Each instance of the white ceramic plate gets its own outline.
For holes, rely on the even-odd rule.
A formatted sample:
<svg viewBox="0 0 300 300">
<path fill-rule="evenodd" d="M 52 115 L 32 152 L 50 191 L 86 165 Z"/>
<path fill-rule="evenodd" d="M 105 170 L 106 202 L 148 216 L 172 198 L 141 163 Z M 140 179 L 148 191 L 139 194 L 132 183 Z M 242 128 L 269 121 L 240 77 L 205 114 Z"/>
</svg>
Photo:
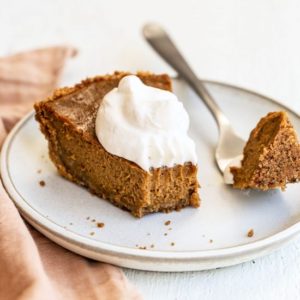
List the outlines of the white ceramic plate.
<svg viewBox="0 0 300 300">
<path fill-rule="evenodd" d="M 202 103 L 186 85 L 178 80 L 174 80 L 175 92 L 183 102 L 191 117 L 191 128 L 190 133 L 196 143 L 199 160 L 199 180 L 202 187 L 200 191 L 202 202 L 200 209 L 186 208 L 180 212 L 151 214 L 140 219 L 134 218 L 127 212 L 117 208 L 109 203 L 94 196 L 84 189 L 60 177 L 48 157 L 46 141 L 39 130 L 32 113 L 23 119 L 12 131 L 6 141 L 1 154 L 1 171 L 4 184 L 10 196 L 26 220 L 45 235 L 63 247 L 87 257 L 125 267 L 145 270 L 166 271 L 185 271 L 209 269 L 236 264 L 264 255 L 276 249 L 294 237 L 300 230 L 300 184 L 289 185 L 285 193 L 278 190 L 267 192 L 250 191 L 246 192 L 235 190 L 223 183 L 223 179 L 214 162 L 214 150 L 217 140 L 217 129 L 213 119 Z M 258 120 L 268 112 L 284 109 L 279 104 L 261 95 L 238 88 L 214 82 L 206 82 L 207 86 L 240 135 L 246 139 Z M 300 134 L 300 117 L 290 111 L 290 118 L 296 129 Z M 252 228 L 255 236 L 249 238 L 246 233 Z M 106 225 L 102 228 L 97 227 L 96 222 L 102 222 Z M 43 187 L 38 183 L 43 180 L 47 184 Z M 168 227 L 164 223 L 168 220 L 172 221 Z"/>
</svg>

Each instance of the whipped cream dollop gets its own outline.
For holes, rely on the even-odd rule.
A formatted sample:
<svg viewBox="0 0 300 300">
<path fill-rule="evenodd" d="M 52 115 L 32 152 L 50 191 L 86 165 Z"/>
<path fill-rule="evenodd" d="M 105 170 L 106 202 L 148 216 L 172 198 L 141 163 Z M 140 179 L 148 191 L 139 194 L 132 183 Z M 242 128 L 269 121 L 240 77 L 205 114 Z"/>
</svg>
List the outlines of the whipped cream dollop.
<svg viewBox="0 0 300 300">
<path fill-rule="evenodd" d="M 242 154 L 235 157 L 231 160 L 230 161 L 226 167 L 223 174 L 225 184 L 232 184 L 234 183 L 234 179 L 233 175 L 230 170 L 231 167 L 235 167 L 239 168 L 241 167 L 241 163 L 243 159 L 243 155 Z"/>
<path fill-rule="evenodd" d="M 137 76 L 130 75 L 121 79 L 118 86 L 105 95 L 97 113 L 96 122 L 96 134 L 100 143 L 110 153 L 134 162 L 148 172 L 150 168 L 158 168 L 163 166 L 172 167 L 177 164 L 183 164 L 187 162 L 197 163 L 195 145 L 192 139 L 188 136 L 189 120 L 188 115 L 181 102 L 180 103 L 174 93 L 145 85 Z"/>
</svg>

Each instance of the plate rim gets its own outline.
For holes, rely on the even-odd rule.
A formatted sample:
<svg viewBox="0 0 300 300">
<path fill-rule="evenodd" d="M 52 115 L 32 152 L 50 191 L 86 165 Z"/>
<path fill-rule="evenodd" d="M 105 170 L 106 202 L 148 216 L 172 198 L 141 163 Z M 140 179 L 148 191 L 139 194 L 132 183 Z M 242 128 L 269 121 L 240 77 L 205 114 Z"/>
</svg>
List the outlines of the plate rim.
<svg viewBox="0 0 300 300">
<path fill-rule="evenodd" d="M 280 242 L 286 241 L 294 237 L 300 230 L 300 221 L 279 232 L 265 238 L 245 244 L 226 248 L 203 250 L 181 251 L 152 251 L 147 249 L 142 251 L 139 249 L 115 245 L 82 236 L 75 233 L 64 228 L 41 215 L 33 208 L 25 200 L 18 192 L 10 178 L 7 161 L 11 144 L 19 131 L 34 115 L 34 111 L 31 111 L 18 122 L 10 132 L 4 141 L 0 155 L 0 172 L 3 185 L 7 193 L 25 218 L 40 227 L 57 237 L 85 250 L 92 251 L 99 253 L 104 253 L 115 256 L 127 258 L 165 260 L 163 261 L 187 262 L 197 259 L 216 259 L 228 258 L 232 256 L 241 255 L 264 249 Z M 212 80 L 201 80 L 205 83 L 212 84 L 239 90 L 259 97 L 265 100 L 276 104 L 280 106 L 285 110 L 300 118 L 300 114 L 276 100 L 272 98 L 251 90 L 230 84 L 225 83 Z"/>
</svg>

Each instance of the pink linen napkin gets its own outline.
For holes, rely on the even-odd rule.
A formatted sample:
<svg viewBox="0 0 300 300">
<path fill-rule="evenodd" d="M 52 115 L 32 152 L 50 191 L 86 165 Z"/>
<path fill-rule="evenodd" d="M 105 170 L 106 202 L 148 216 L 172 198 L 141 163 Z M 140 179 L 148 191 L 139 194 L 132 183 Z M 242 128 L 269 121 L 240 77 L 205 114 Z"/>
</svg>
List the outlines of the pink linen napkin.
<svg viewBox="0 0 300 300">
<path fill-rule="evenodd" d="M 0 182 L 0 300 L 8 300 L 12 299 L 25 300 L 87 299 L 102 299 L 106 300 L 121 299 L 141 299 L 140 295 L 132 285 L 128 282 L 123 273 L 119 268 L 106 264 L 92 261 L 77 255 L 53 243 L 24 222 Z M 33 102 L 48 96 L 56 85 L 66 59 L 75 55 L 74 49 L 66 47 L 52 47 L 19 54 L 4 58 L 0 58 L 0 148 L 5 137 L 16 121 L 32 108 Z"/>
</svg>

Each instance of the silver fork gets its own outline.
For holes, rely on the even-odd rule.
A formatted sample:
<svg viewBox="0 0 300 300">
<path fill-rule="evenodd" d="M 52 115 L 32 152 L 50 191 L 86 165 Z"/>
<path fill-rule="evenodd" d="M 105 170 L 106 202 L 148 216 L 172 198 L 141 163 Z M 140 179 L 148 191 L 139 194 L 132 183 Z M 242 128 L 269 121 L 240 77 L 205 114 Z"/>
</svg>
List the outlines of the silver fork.
<svg viewBox="0 0 300 300">
<path fill-rule="evenodd" d="M 193 71 L 163 28 L 156 24 L 146 24 L 143 28 L 143 34 L 146 40 L 159 55 L 171 66 L 176 70 L 179 76 L 187 82 L 190 86 L 203 101 L 212 114 L 218 126 L 219 132 L 219 139 L 215 153 L 215 159 L 220 170 L 223 173 L 227 165 L 237 156 L 242 154 L 243 146 L 245 145 L 245 141 L 237 135 L 231 126 L 229 121 L 202 82 L 198 78 Z"/>
</svg>

